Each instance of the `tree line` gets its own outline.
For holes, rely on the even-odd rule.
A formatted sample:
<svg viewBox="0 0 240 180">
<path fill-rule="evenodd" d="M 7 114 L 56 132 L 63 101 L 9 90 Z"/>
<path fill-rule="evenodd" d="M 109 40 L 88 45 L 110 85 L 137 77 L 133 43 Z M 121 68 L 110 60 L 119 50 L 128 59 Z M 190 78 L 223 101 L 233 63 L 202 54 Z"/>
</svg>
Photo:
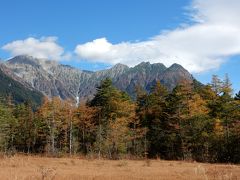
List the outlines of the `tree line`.
<svg viewBox="0 0 240 180">
<path fill-rule="evenodd" d="M 41 106 L 34 111 L 30 102 L 14 105 L 10 96 L 5 98 L 0 98 L 0 148 L 3 153 L 10 154 L 20 152 L 38 154 L 45 154 L 53 156 L 80 154 L 88 156 L 102 157 L 111 159 L 128 158 L 157 158 L 173 160 L 194 160 L 204 162 L 227 162 L 240 163 L 240 92 L 233 96 L 233 92 L 229 78 L 226 76 L 223 81 L 218 76 L 213 76 L 211 84 L 203 85 L 195 81 L 191 83 L 183 81 L 170 92 L 158 81 L 149 92 L 144 91 L 141 86 L 136 86 L 136 97 L 133 101 L 126 93 L 119 90 L 114 87 L 111 80 L 107 78 L 101 82 L 93 99 L 82 104 L 76 105 L 70 100 L 61 100 L 56 97 L 51 99 L 45 98 Z"/>
</svg>

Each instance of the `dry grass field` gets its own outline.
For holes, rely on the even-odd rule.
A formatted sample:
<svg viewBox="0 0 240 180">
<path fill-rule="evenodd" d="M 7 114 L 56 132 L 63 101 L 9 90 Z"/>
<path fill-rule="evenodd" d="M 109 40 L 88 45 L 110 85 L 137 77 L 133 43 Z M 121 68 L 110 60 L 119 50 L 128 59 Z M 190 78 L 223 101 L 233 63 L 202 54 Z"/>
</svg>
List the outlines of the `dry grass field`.
<svg viewBox="0 0 240 180">
<path fill-rule="evenodd" d="M 114 161 L 109 160 L 87 159 L 81 159 L 76 157 L 70 158 L 52 158 L 33 156 L 28 156 L 18 155 L 11 157 L 0 157 L 0 179 L 3 180 L 7 179 L 10 180 L 48 180 L 52 179 L 57 180 L 66 180 L 70 179 L 79 180 L 128 180 L 142 180 L 147 179 L 151 180 L 166 179 L 175 179 L 179 180 L 183 179 L 188 180 L 229 180 L 235 180 L 240 179 L 240 165 L 233 165 L 211 164 L 177 161 L 149 160 L 118 160 Z"/>
</svg>

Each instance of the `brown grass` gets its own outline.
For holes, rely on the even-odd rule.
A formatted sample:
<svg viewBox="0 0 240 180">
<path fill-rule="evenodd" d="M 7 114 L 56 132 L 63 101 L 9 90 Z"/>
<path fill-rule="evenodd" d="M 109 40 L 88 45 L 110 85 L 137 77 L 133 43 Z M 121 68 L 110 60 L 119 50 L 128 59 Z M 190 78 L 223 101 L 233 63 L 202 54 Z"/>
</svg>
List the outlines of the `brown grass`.
<svg viewBox="0 0 240 180">
<path fill-rule="evenodd" d="M 168 179 L 203 180 L 235 180 L 240 179 L 240 165 L 234 165 L 212 164 L 177 161 L 149 160 L 119 160 L 113 161 L 109 160 L 87 159 L 81 159 L 76 157 L 68 158 L 53 158 L 17 155 L 12 157 L 0 157 L 0 179 L 19 180 L 25 179 L 28 180 L 66 180 L 70 179 L 83 180 L 126 180 L 130 179 L 137 180 L 142 180 L 146 179 L 153 180 L 163 179 L 170 180 Z"/>
</svg>

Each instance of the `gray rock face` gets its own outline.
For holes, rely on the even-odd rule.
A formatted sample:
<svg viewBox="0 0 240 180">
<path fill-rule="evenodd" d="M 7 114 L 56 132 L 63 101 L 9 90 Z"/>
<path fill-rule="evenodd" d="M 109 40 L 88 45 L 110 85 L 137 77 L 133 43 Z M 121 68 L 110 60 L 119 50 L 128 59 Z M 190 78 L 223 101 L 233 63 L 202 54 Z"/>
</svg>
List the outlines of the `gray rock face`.
<svg viewBox="0 0 240 180">
<path fill-rule="evenodd" d="M 110 69 L 94 72 L 80 70 L 67 65 L 62 65 L 55 61 L 51 61 L 43 59 L 39 59 L 29 56 L 17 56 L 9 60 L 4 63 L 14 74 L 37 90 L 50 97 L 57 96 L 61 97 L 63 99 L 68 99 L 66 98 L 75 99 L 78 95 L 81 100 L 91 99 L 96 92 L 96 88 L 102 80 L 108 77 L 112 79 L 114 85 L 121 90 L 125 91 L 132 96 L 134 96 L 135 87 L 139 85 L 148 90 L 159 80 L 162 84 L 166 86 L 168 90 L 172 90 L 180 81 L 184 80 L 192 82 L 193 78 L 191 74 L 181 66 L 177 64 L 173 64 L 171 67 L 167 68 L 161 63 L 151 64 L 148 62 L 143 62 L 136 66 L 131 68 L 122 64 L 117 64 Z"/>
</svg>

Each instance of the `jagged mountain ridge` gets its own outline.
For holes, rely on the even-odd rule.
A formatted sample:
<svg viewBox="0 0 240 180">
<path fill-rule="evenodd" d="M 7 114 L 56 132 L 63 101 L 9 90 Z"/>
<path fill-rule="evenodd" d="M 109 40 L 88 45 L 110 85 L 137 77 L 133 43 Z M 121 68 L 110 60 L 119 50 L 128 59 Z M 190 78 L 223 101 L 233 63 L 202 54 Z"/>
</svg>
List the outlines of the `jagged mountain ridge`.
<svg viewBox="0 0 240 180">
<path fill-rule="evenodd" d="M 114 85 L 121 90 L 126 92 L 132 96 L 134 95 L 135 87 L 140 84 L 145 90 L 150 90 L 151 86 L 159 80 L 162 84 L 166 86 L 168 90 L 172 90 L 180 81 L 185 80 L 192 82 L 193 78 L 191 74 L 181 66 L 177 64 L 174 64 L 168 68 L 160 63 L 151 64 L 148 62 L 143 62 L 133 68 L 122 64 L 117 64 L 109 69 L 95 72 L 80 70 L 67 65 L 62 65 L 57 62 L 43 59 L 39 59 L 29 56 L 24 55 L 20 56 L 17 56 L 9 60 L 4 63 L 12 72 L 22 80 L 31 85 L 35 89 L 50 97 L 58 96 L 64 99 L 70 98 L 73 99 L 79 96 L 81 100 L 91 99 L 96 91 L 96 86 L 98 86 L 101 80 L 108 77 L 112 79 Z"/>
</svg>

